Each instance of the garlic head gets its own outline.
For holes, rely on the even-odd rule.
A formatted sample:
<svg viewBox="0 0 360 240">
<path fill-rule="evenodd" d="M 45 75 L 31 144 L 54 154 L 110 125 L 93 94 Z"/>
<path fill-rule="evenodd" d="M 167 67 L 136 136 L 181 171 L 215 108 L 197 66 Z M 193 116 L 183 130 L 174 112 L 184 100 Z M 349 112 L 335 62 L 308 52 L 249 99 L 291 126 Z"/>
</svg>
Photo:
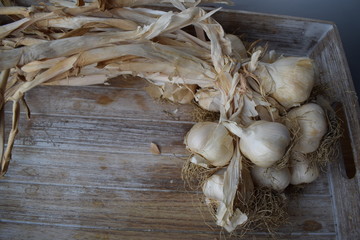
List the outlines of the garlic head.
<svg viewBox="0 0 360 240">
<path fill-rule="evenodd" d="M 283 106 L 288 109 L 295 106 L 298 106 L 309 98 L 312 89 L 314 85 L 315 77 L 315 69 L 313 64 L 313 60 L 305 57 L 283 57 L 270 64 L 259 62 L 258 68 L 254 72 L 258 77 L 265 91 L 278 101 Z"/>
<path fill-rule="evenodd" d="M 208 160 L 211 165 L 216 166 L 223 166 L 229 163 L 234 151 L 234 147 L 233 138 L 228 131 L 222 124 L 218 124 L 213 122 L 199 122 L 192 127 L 188 133 L 185 138 L 185 143 L 190 151 L 203 157 Z"/>
<path fill-rule="evenodd" d="M 315 164 L 311 164 L 309 160 L 306 157 L 306 155 L 298 152 L 291 152 L 290 163 L 291 179 L 290 183 L 294 185 L 309 183 L 313 182 L 314 181 L 318 178 L 319 174 L 319 169 L 317 165 Z"/>
<path fill-rule="evenodd" d="M 293 149 L 294 150 L 303 153 L 310 153 L 315 151 L 319 147 L 322 137 L 326 134 L 327 130 L 327 123 L 324 111 L 320 106 L 314 103 L 309 103 L 294 109 L 287 114 L 288 119 L 285 124 L 289 127 L 294 127 L 294 124 L 298 123 L 300 128 L 299 138 Z"/>
<path fill-rule="evenodd" d="M 275 122 L 260 121 L 256 121 L 247 128 L 243 129 L 242 133 L 240 137 L 240 149 L 243 154 L 252 162 L 256 165 L 262 167 L 269 167 L 279 160 L 284 156 L 286 149 L 289 144 L 291 139 L 288 129 L 283 125 L 279 123 Z"/>
<path fill-rule="evenodd" d="M 290 179 L 291 177 L 289 169 L 287 168 L 278 169 L 274 168 L 266 168 L 260 167 L 255 165 L 251 170 L 252 177 L 256 185 L 263 187 L 267 187 L 273 189 L 277 191 L 283 191 L 290 183 Z"/>
</svg>

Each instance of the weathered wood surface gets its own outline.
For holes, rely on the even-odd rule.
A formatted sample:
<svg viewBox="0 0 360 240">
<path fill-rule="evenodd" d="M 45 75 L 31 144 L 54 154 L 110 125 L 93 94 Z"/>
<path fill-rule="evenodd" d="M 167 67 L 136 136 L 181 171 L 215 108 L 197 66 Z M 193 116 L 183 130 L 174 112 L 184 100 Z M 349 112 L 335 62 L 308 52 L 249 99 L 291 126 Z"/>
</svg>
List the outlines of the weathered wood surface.
<svg viewBox="0 0 360 240">
<path fill-rule="evenodd" d="M 34 115 L 30 121 L 22 117 L 13 157 L 8 174 L 0 182 L 0 239 L 225 239 L 224 234 L 214 224 L 210 215 L 199 202 L 199 193 L 186 191 L 179 172 L 187 153 L 182 142 L 185 134 L 194 123 L 191 115 L 194 107 L 155 102 L 143 91 L 144 81 L 115 81 L 112 86 L 99 86 L 75 88 L 63 87 L 40 87 L 30 91 L 26 97 Z M 308 20 L 239 12 L 227 11 L 216 16 L 229 32 L 239 34 L 244 33 L 249 40 L 260 38 L 270 41 L 270 45 L 284 53 L 300 55 L 309 55 L 315 58 L 322 72 L 321 79 L 335 85 L 333 95 L 344 103 L 352 131 L 351 135 L 356 166 L 359 171 L 359 110 L 353 95 L 347 94 L 353 88 L 339 40 L 332 24 Z M 291 198 L 289 223 L 278 230 L 278 239 L 328 240 L 337 239 L 357 239 L 359 219 L 359 174 L 352 180 L 343 179 L 338 166 L 334 163 L 329 174 L 325 175 L 304 189 L 302 194 Z M 248 233 L 245 239 L 272 239 L 264 232 Z M 162 155 L 151 155 L 150 142 L 156 142 L 162 151 Z"/>
<path fill-rule="evenodd" d="M 338 239 L 356 239 L 360 238 L 360 228 L 356 226 L 360 225 L 360 129 L 359 123 L 360 117 L 359 106 L 351 77 L 339 36 L 335 25 L 334 28 L 326 34 L 322 40 L 316 47 L 311 55 L 317 62 L 320 67 L 320 77 L 323 82 L 327 82 L 329 87 L 328 92 L 334 102 L 337 101 L 342 103 L 345 114 L 344 123 L 349 131 L 343 135 L 348 135 L 351 139 L 341 139 L 346 143 L 341 145 L 346 148 L 342 150 L 342 156 L 336 161 L 331 164 L 329 176 L 331 190 L 333 197 L 333 204 L 334 214 L 336 221 Z M 351 172 L 355 172 L 355 176 L 349 180 L 346 175 L 345 166 L 352 167 Z"/>
<path fill-rule="evenodd" d="M 104 94 L 104 87 L 69 88 L 65 87 L 40 87 L 28 93 L 27 98 L 33 105 L 33 116 L 30 121 L 22 116 L 20 133 L 17 140 L 12 163 L 7 176 L 1 180 L 0 214 L 2 223 L 9 227 L 0 228 L 0 235 L 22 237 L 23 232 L 9 231 L 14 227 L 24 226 L 23 230 L 31 236 L 39 226 L 58 229 L 65 228 L 67 233 L 60 237 L 71 236 L 75 238 L 102 236 L 137 238 L 141 239 L 148 233 L 155 238 L 168 239 L 171 234 L 179 236 L 179 239 L 209 239 L 219 237 L 219 229 L 214 224 L 211 217 L 205 208 L 200 208 L 199 193 L 186 191 L 180 175 L 180 170 L 187 153 L 182 142 L 183 137 L 193 123 L 190 115 L 177 123 L 166 114 L 162 116 L 153 110 L 158 107 L 149 96 L 141 90 L 133 90 L 127 86 L 128 94 L 115 94 L 125 89 L 121 86 L 108 88 L 118 98 L 108 105 L 98 104 L 93 99 L 82 100 L 83 104 L 72 109 L 75 102 L 84 97 L 84 92 L 91 92 L 94 97 Z M 334 223 L 331 208 L 331 201 L 327 176 L 323 175 L 316 183 L 304 189 L 303 194 L 291 201 L 289 224 L 280 229 L 280 238 L 287 239 L 306 233 L 309 239 L 335 238 Z M 132 101 L 133 97 L 141 93 L 145 102 L 150 103 L 148 110 L 135 111 L 144 103 Z M 152 140 L 161 147 L 162 154 L 158 156 L 150 154 L 149 147 Z M 121 115 L 121 109 L 126 112 L 126 107 L 113 107 L 121 105 L 126 106 L 133 104 L 131 118 L 126 115 L 117 119 L 115 115 Z M 51 104 L 69 106 L 69 111 L 77 114 L 64 116 L 64 109 Z M 170 104 L 162 104 L 170 109 L 180 109 L 189 107 Z M 256 233 L 256 239 L 263 239 L 269 237 L 264 233 Z M 90 104 L 85 101 L 91 101 L 93 105 L 89 111 Z M 44 231 L 40 237 L 47 238 Z M 99 115 L 97 111 L 103 111 L 103 116 Z M 315 230 L 310 227 L 316 225 Z M 79 233 L 88 232 L 84 235 Z"/>
</svg>

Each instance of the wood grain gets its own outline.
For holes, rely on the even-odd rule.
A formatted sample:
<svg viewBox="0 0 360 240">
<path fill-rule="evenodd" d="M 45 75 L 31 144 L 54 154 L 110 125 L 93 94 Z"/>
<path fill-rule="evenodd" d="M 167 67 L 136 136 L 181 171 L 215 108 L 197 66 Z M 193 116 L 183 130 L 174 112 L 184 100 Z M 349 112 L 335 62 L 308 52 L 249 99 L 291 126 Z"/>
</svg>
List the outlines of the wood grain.
<svg viewBox="0 0 360 240">
<path fill-rule="evenodd" d="M 42 223 L 86 226 L 91 227 L 135 230 L 140 229 L 148 229 L 156 231 L 191 231 L 206 232 L 210 230 L 209 226 L 218 230 L 210 215 L 198 202 L 199 194 L 174 191 L 166 191 L 142 189 L 127 189 L 103 187 L 91 187 L 85 186 L 42 184 L 7 182 L 2 182 L 1 189 L 3 196 L 0 201 L 0 215 L 2 219 L 13 221 L 43 222 Z M 315 231 L 307 231 L 309 232 L 326 233 L 333 232 L 334 228 L 332 213 L 327 210 L 331 205 L 331 199 L 327 196 L 308 196 L 304 195 L 290 201 L 289 210 L 290 216 L 289 221 L 291 225 L 279 229 L 283 233 L 304 232 L 304 222 L 308 220 L 315 221 L 322 226 Z"/>
<path fill-rule="evenodd" d="M 196 107 L 192 105 L 172 104 L 168 104 L 152 99 L 144 90 L 146 83 L 141 81 L 136 84 L 132 84 L 128 86 L 124 86 L 120 84 L 112 86 L 91 86 L 78 88 L 61 86 L 40 86 L 34 91 L 29 91 L 26 95 L 26 99 L 32 112 L 38 114 L 45 113 L 49 115 L 76 116 L 89 116 L 113 119 L 139 119 L 153 121 L 162 120 L 160 121 L 194 122 L 192 113 Z M 59 99 L 69 99 L 70 97 L 73 101 L 59 101 Z M 6 108 L 7 111 L 11 111 L 11 107 L 9 103 Z M 58 98 L 53 98 L 55 93 Z"/>
<path fill-rule="evenodd" d="M 186 158 L 171 156 L 140 154 L 78 151 L 69 150 L 65 151 L 57 149 L 31 148 L 23 147 L 19 146 L 14 153 L 13 160 L 7 176 L 3 181 L 9 182 L 36 183 L 41 183 L 70 185 L 74 184 L 84 186 L 103 187 L 105 182 L 107 188 L 117 188 L 121 189 L 132 188 L 139 188 L 151 190 L 157 189 L 159 190 L 184 191 L 184 185 L 180 175 L 180 170 Z M 310 195 L 330 196 L 327 175 L 323 173 L 317 181 L 304 187 L 300 192 L 301 194 Z M 149 179 L 154 179 L 154 181 L 149 181 Z"/>
<path fill-rule="evenodd" d="M 59 226 L 39 225 L 35 223 L 23 223 L 23 224 L 8 222 L 0 222 L 0 231 L 4 232 L 11 239 L 23 240 L 32 239 L 56 239 L 61 240 L 65 239 L 84 240 L 92 239 L 105 240 L 132 239 L 137 240 L 148 239 L 153 240 L 164 239 L 187 240 L 195 239 L 200 240 L 214 240 L 225 239 L 224 235 L 219 233 L 196 233 L 188 231 L 186 232 L 175 232 L 167 231 L 163 232 L 157 231 L 138 231 L 124 230 L 124 231 L 113 229 L 103 229 L 80 227 L 69 227 Z M 319 234 L 299 235 L 295 233 L 293 234 L 278 234 L 276 239 L 283 240 L 332 240 L 336 239 L 334 234 Z M 260 233 L 255 234 L 249 234 L 248 239 L 257 240 L 270 240 L 274 238 Z M 228 237 L 226 239 L 238 239 L 235 237 Z"/>
<path fill-rule="evenodd" d="M 330 168 L 329 178 L 331 187 L 331 191 L 333 195 L 333 206 L 337 229 L 338 239 L 357 239 L 360 235 L 360 229 L 356 227 L 360 222 L 360 205 L 359 205 L 360 191 L 360 126 L 359 122 L 360 116 L 359 106 L 351 77 L 346 60 L 337 29 L 333 25 L 333 29 L 319 42 L 311 56 L 314 57 L 320 69 L 320 79 L 328 85 L 328 93 L 331 97 L 332 101 L 339 101 L 344 107 L 346 118 L 344 123 L 350 131 L 346 135 L 350 136 L 347 153 L 353 154 L 356 175 L 351 179 L 347 179 L 343 162 L 347 155 L 343 154 L 335 161 L 331 164 Z"/>
</svg>

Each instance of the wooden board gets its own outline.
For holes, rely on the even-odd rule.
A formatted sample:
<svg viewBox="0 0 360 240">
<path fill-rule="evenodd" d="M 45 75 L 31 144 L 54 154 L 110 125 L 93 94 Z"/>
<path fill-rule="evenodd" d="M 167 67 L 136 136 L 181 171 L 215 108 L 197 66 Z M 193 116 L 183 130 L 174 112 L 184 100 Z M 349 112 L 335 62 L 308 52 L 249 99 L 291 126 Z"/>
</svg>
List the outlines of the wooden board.
<svg viewBox="0 0 360 240">
<path fill-rule="evenodd" d="M 28 120 L 22 115 L 12 161 L 6 177 L 0 180 L 0 239 L 225 239 L 232 239 L 215 226 L 210 215 L 199 201 L 201 193 L 185 190 L 180 171 L 187 154 L 183 144 L 183 138 L 194 122 L 192 115 L 195 107 L 155 102 L 144 91 L 145 82 L 138 79 L 116 80 L 112 86 L 72 87 L 37 87 L 25 95 L 32 110 L 32 119 Z M 227 32 L 244 35 L 250 40 L 261 38 L 269 41 L 270 46 L 286 54 L 307 55 L 315 59 L 321 73 L 320 80 L 331 84 L 330 91 L 336 100 L 343 103 L 350 132 L 350 142 L 356 167 L 360 172 L 360 129 L 359 125 L 360 111 L 353 90 L 353 86 L 336 28 L 333 24 L 319 21 L 234 11 L 222 11 L 215 16 L 224 26 Z M 326 240 L 357 239 L 360 235 L 358 226 L 360 222 L 360 181 L 359 173 L 352 179 L 343 178 L 343 170 L 337 165 L 343 159 L 335 159 L 327 174 L 323 174 L 318 180 L 304 189 L 302 194 L 291 198 L 289 209 L 289 223 L 278 230 L 277 239 Z M 270 235 L 264 232 L 251 232 L 244 239 L 271 239 Z M 162 155 L 153 155 L 150 151 L 150 142 L 158 143 Z M 7 123 L 9 128 L 11 106 L 7 106 Z"/>
</svg>

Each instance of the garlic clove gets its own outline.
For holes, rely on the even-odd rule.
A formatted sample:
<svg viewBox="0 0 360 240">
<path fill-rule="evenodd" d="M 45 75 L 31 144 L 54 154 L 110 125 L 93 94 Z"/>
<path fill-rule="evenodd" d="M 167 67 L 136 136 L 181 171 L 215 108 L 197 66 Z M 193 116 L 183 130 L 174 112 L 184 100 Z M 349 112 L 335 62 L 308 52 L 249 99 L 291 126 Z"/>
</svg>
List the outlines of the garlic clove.
<svg viewBox="0 0 360 240">
<path fill-rule="evenodd" d="M 190 151 L 199 155 L 206 159 L 211 165 L 216 166 L 223 166 L 229 163 L 234 152 L 234 147 L 233 138 L 225 127 L 221 124 L 210 122 L 201 122 L 194 125 L 188 133 L 185 138 L 185 143 Z"/>
<path fill-rule="evenodd" d="M 292 152 L 290 159 L 291 181 L 289 182 L 293 185 L 305 184 L 310 183 L 314 181 L 318 178 L 319 174 L 319 169 L 317 165 L 315 164 L 311 164 L 309 160 L 306 157 L 306 155 L 298 152 Z"/>
<path fill-rule="evenodd" d="M 251 170 L 251 173 L 254 181 L 256 185 L 263 187 L 267 187 L 273 189 L 277 191 L 283 191 L 290 183 L 290 179 L 291 177 L 289 169 L 287 168 L 278 169 L 274 168 L 266 168 L 260 167 L 255 165 Z"/>
<path fill-rule="evenodd" d="M 296 128 L 298 123 L 300 128 L 299 137 L 298 141 L 293 148 L 293 150 L 303 153 L 310 153 L 316 151 L 320 144 L 322 137 L 326 134 L 327 130 L 327 123 L 325 114 L 322 108 L 318 105 L 314 103 L 309 103 L 294 109 L 289 112 L 287 116 L 288 120 L 284 123 L 290 128 Z"/>
</svg>

